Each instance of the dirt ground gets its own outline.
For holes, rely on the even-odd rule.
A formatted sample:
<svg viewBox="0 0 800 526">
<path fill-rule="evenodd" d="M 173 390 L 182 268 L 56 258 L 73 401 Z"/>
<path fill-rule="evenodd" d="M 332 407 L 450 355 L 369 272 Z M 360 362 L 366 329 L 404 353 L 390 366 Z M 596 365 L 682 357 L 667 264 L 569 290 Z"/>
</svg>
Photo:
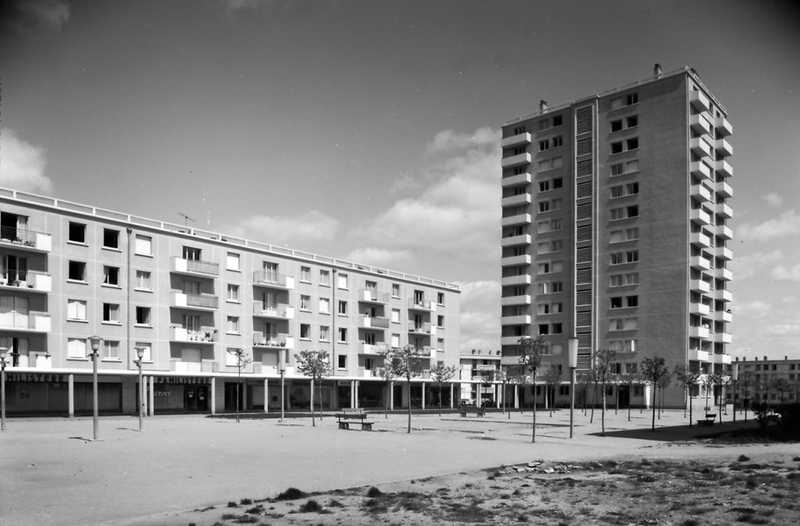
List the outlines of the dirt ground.
<svg viewBox="0 0 800 526">
<path fill-rule="evenodd" d="M 101 442 L 88 441 L 92 419 L 11 420 L 0 440 L 0 525 L 191 525 L 202 526 L 244 524 L 536 524 L 559 525 L 600 524 L 795 524 L 800 522 L 800 444 L 718 440 L 707 435 L 727 434 L 756 425 L 726 416 L 723 424 L 707 428 L 689 427 L 682 411 L 664 412 L 653 433 L 650 413 L 607 412 L 605 436 L 600 436 L 600 414 L 576 414 L 573 438 L 569 438 L 568 411 L 537 414 L 536 443 L 531 443 L 531 413 L 489 413 L 484 417 L 461 418 L 454 413 L 413 415 L 413 433 L 407 434 L 404 414 L 375 415 L 375 431 L 340 430 L 330 415 L 312 426 L 309 418 L 242 420 L 165 416 L 146 419 L 144 432 L 137 432 L 135 418 L 101 418 Z"/>
</svg>

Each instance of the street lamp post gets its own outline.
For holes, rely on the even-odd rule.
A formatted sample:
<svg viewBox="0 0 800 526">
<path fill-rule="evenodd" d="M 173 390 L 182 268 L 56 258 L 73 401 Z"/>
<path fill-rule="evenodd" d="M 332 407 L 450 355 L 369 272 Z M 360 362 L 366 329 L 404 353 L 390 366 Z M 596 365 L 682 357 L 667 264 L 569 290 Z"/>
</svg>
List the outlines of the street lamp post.
<svg viewBox="0 0 800 526">
<path fill-rule="evenodd" d="M 577 366 L 578 343 L 578 339 L 574 337 L 568 339 L 569 355 L 570 383 L 570 425 L 569 438 L 573 439 L 574 421 L 575 393 L 575 374 Z"/>
<path fill-rule="evenodd" d="M 282 348 L 279 352 L 279 367 L 281 382 L 281 413 L 280 422 L 282 423 L 284 419 L 285 402 L 284 397 L 285 390 L 284 385 L 285 380 L 286 360 L 286 350 Z"/>
<path fill-rule="evenodd" d="M 137 357 L 138 358 L 136 362 L 138 367 L 139 377 L 139 408 L 138 412 L 139 420 L 139 431 L 141 432 L 143 428 L 144 397 L 145 395 L 143 381 L 142 366 L 142 362 L 146 348 L 140 346 L 135 348 Z"/>
<path fill-rule="evenodd" d="M 93 440 L 99 440 L 99 415 L 98 392 L 98 353 L 102 342 L 102 338 L 98 336 L 93 336 L 89 338 L 91 349 L 90 356 L 93 362 Z"/>
<path fill-rule="evenodd" d="M 5 347 L 0 347 L 0 431 L 5 431 L 6 413 L 5 384 L 5 375 L 6 357 L 8 349 Z"/>
<path fill-rule="evenodd" d="M 736 384 L 738 380 L 738 363 L 734 363 L 732 369 L 731 381 L 732 385 L 733 395 L 732 401 L 733 415 L 733 422 L 737 421 L 736 420 Z"/>
</svg>

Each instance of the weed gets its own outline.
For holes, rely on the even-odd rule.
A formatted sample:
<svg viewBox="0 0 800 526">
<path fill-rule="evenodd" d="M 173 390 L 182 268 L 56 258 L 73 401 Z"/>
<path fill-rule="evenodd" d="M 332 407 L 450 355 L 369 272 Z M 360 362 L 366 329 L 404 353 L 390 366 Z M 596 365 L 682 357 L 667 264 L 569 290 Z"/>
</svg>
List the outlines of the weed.
<svg viewBox="0 0 800 526">
<path fill-rule="evenodd" d="M 294 487 L 291 487 L 286 490 L 278 495 L 276 498 L 278 500 L 294 500 L 302 498 L 306 496 L 306 493 Z"/>
<path fill-rule="evenodd" d="M 684 520 L 681 524 L 681 526 L 700 526 L 700 522 L 693 518 L 692 518 Z"/>
<path fill-rule="evenodd" d="M 750 459 L 750 457 L 748 457 L 745 455 L 740 455 L 737 460 L 741 462 L 749 461 Z"/>
<path fill-rule="evenodd" d="M 344 505 L 338 500 L 334 499 L 329 502 L 328 507 L 333 508 L 344 508 Z"/>
<path fill-rule="evenodd" d="M 315 500 L 311 499 L 304 504 L 300 506 L 299 511 L 305 513 L 323 513 L 324 511 L 323 507 Z"/>
<path fill-rule="evenodd" d="M 233 521 L 234 523 L 243 524 L 252 524 L 257 523 L 259 522 L 259 518 L 251 515 L 245 515 L 247 514 L 240 516 Z"/>
<path fill-rule="evenodd" d="M 366 496 L 372 498 L 378 497 L 382 495 L 383 493 L 377 488 L 373 486 L 372 485 L 367 492 Z"/>
<path fill-rule="evenodd" d="M 259 514 L 263 512 L 264 511 L 264 507 L 262 505 L 258 505 L 253 507 L 246 510 L 245 512 L 249 514 Z"/>
<path fill-rule="evenodd" d="M 227 504 L 227 507 L 231 508 L 235 508 L 239 506 L 238 505 L 237 503 L 233 501 L 229 501 Z"/>
<path fill-rule="evenodd" d="M 800 456 L 795 456 L 797 457 L 793 457 L 792 460 L 796 462 L 800 462 Z"/>
</svg>

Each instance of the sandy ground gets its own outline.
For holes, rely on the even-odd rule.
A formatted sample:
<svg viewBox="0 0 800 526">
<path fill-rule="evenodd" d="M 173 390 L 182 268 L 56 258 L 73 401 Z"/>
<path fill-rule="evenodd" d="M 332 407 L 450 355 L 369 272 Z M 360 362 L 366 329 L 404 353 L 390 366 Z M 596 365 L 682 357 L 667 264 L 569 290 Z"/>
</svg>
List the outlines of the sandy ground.
<svg viewBox="0 0 800 526">
<path fill-rule="evenodd" d="M 546 412 L 538 412 L 536 444 L 531 443 L 531 413 L 490 413 L 484 418 L 462 418 L 455 414 L 412 416 L 413 433 L 407 434 L 404 414 L 375 415 L 375 432 L 339 431 L 334 418 L 326 417 L 313 428 L 308 417 L 283 421 L 267 419 L 235 421 L 191 416 L 148 417 L 140 434 L 136 418 L 101 418 L 99 442 L 87 440 L 92 431 L 92 419 L 9 420 L 0 440 L 0 525 L 165 524 L 212 524 L 218 520 L 207 514 L 222 511 L 230 501 L 271 499 L 291 486 L 307 492 L 329 492 L 336 489 L 381 486 L 387 491 L 433 477 L 444 477 L 444 486 L 488 477 L 480 470 L 540 461 L 570 463 L 593 461 L 657 459 L 700 460 L 723 465 L 745 453 L 754 462 L 787 462 L 800 453 L 798 444 L 719 446 L 697 437 L 744 425 L 731 423 L 730 414 L 721 426 L 688 429 L 682 411 L 668 411 L 657 422 L 657 431 L 649 431 L 651 414 L 634 411 L 630 423 L 625 411 L 606 413 L 606 437 L 600 437 L 600 412 L 596 411 L 593 424 L 581 413 L 576 413 L 574 438 L 569 440 L 568 411 L 562 410 L 551 416 Z M 291 523 L 296 518 L 273 511 L 274 517 L 265 516 L 263 524 Z M 315 515 L 309 523 L 318 524 L 325 515 Z M 193 511 L 214 507 L 214 511 Z"/>
</svg>

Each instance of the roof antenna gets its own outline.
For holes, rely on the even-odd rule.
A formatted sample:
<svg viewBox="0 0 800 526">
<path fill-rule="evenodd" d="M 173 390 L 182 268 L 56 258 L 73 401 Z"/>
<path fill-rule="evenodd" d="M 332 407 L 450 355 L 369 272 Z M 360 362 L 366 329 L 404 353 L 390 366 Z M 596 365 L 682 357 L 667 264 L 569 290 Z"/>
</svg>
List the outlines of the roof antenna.
<svg viewBox="0 0 800 526">
<path fill-rule="evenodd" d="M 177 213 L 185 219 L 185 226 L 188 226 L 188 223 L 189 221 L 196 222 L 195 219 L 194 219 L 187 215 L 181 212 L 179 212 Z"/>
</svg>

